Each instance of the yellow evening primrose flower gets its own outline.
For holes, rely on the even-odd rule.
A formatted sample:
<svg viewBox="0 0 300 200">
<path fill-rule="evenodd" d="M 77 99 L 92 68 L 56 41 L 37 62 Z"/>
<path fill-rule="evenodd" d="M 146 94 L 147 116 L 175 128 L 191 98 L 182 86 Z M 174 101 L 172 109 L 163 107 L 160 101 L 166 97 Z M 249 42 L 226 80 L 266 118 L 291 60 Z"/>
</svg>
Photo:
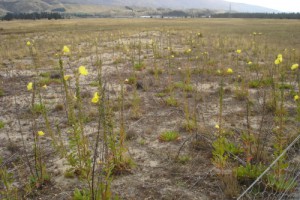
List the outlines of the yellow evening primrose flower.
<svg viewBox="0 0 300 200">
<path fill-rule="evenodd" d="M 64 80 L 67 81 L 71 78 L 71 75 L 64 75 Z"/>
<path fill-rule="evenodd" d="M 236 53 L 240 54 L 240 53 L 243 51 L 239 49 L 235 51 L 237 52 Z"/>
<path fill-rule="evenodd" d="M 299 100 L 299 96 L 297 95 L 294 96 L 294 101 L 295 101 Z"/>
<path fill-rule="evenodd" d="M 91 101 L 93 103 L 98 103 L 99 101 L 99 97 L 98 92 L 95 92 L 93 97 Z"/>
<path fill-rule="evenodd" d="M 227 71 L 228 74 L 232 74 L 233 72 L 234 71 L 230 68 L 228 68 Z"/>
<path fill-rule="evenodd" d="M 251 65 L 253 63 L 250 61 L 246 64 Z"/>
<path fill-rule="evenodd" d="M 46 134 L 42 131 L 38 131 L 38 135 L 40 136 L 44 136 Z"/>
<path fill-rule="evenodd" d="M 67 46 L 63 46 L 63 51 L 62 49 L 63 53 L 69 53 L 70 51 L 70 50 Z"/>
<path fill-rule="evenodd" d="M 280 64 L 283 60 L 282 54 L 278 54 L 277 58 L 280 62 Z"/>
<path fill-rule="evenodd" d="M 30 81 L 27 85 L 27 90 L 29 91 L 33 89 L 33 83 L 31 82 Z"/>
<path fill-rule="evenodd" d="M 219 129 L 220 128 L 218 124 L 216 124 L 215 127 L 217 129 Z"/>
<path fill-rule="evenodd" d="M 298 69 L 299 65 L 297 64 L 293 64 L 291 68 L 291 70 L 295 70 Z"/>
<path fill-rule="evenodd" d="M 27 41 L 26 45 L 29 46 L 31 46 L 31 42 L 29 41 Z"/>
<path fill-rule="evenodd" d="M 88 72 L 86 68 L 84 67 L 86 66 L 80 66 L 78 69 L 79 73 L 82 75 L 88 75 Z"/>
<path fill-rule="evenodd" d="M 281 63 L 279 59 L 278 58 L 274 61 L 274 65 L 275 64 L 277 65 Z"/>
<path fill-rule="evenodd" d="M 99 102 L 99 98 L 100 98 L 97 91 L 96 93 L 95 91 L 93 98 L 92 97 L 92 102 L 95 103 Z"/>
</svg>

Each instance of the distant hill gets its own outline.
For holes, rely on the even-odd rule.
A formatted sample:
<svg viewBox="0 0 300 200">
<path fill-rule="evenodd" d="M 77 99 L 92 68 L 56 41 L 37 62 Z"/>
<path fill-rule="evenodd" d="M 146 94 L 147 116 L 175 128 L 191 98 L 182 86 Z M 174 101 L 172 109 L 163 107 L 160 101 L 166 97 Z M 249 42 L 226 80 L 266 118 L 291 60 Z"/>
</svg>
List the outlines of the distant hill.
<svg viewBox="0 0 300 200">
<path fill-rule="evenodd" d="M 232 11 L 241 12 L 277 12 L 274 10 L 262 7 L 249 5 L 245 4 L 234 3 L 230 3 L 224 0 L 0 0 L 0 13 L 12 12 L 17 13 L 22 12 L 26 13 L 31 12 L 49 12 L 53 10 L 62 10 L 67 12 L 71 12 L 75 10 L 79 12 L 86 11 L 97 12 L 101 12 L 101 9 L 96 8 L 110 8 L 113 6 L 121 7 L 130 6 L 135 8 L 139 7 L 148 8 L 165 8 L 178 9 L 182 10 L 194 8 L 195 9 L 206 9 L 218 11 L 228 11 L 231 5 Z M 94 10 L 89 8 L 94 7 Z M 73 8 L 77 7 L 77 9 Z"/>
<path fill-rule="evenodd" d="M 61 2 L 67 3 L 71 3 L 71 2 L 75 3 L 84 4 L 93 4 L 110 5 L 125 6 L 148 7 L 159 7 L 177 9 L 188 9 L 193 8 L 200 9 L 223 10 L 229 10 L 230 3 L 232 10 L 239 12 L 278 12 L 275 10 L 258 6 L 249 5 L 247 4 L 233 3 L 223 0 L 61 0 Z"/>
</svg>

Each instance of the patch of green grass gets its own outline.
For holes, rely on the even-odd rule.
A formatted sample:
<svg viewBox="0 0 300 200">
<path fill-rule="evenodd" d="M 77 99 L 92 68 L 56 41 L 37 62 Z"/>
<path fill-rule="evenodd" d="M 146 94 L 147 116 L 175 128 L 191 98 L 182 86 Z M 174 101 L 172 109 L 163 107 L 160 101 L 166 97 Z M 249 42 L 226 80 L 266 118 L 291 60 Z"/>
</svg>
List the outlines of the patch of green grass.
<svg viewBox="0 0 300 200">
<path fill-rule="evenodd" d="M 270 86 L 272 85 L 273 81 L 271 78 L 266 78 L 268 79 L 258 80 L 254 80 L 249 82 L 249 88 L 256 88 Z"/>
<path fill-rule="evenodd" d="M 172 97 L 168 97 L 165 101 L 168 106 L 172 106 L 177 107 L 178 106 L 178 102 L 175 98 L 171 96 Z"/>
<path fill-rule="evenodd" d="M 52 79 L 49 77 L 43 77 L 43 78 L 39 80 L 38 85 L 41 86 L 53 84 L 60 84 L 61 82 L 61 80 L 59 79 Z"/>
<path fill-rule="evenodd" d="M 50 77 L 51 73 L 49 72 L 44 72 L 40 73 L 40 76 L 46 78 L 46 77 Z"/>
<path fill-rule="evenodd" d="M 279 84 L 279 89 L 291 89 L 294 87 L 290 84 L 281 84 L 280 86 Z"/>
<path fill-rule="evenodd" d="M 168 131 L 161 133 L 159 136 L 159 140 L 162 142 L 169 142 L 177 140 L 179 137 L 180 136 L 178 132 L 172 131 Z"/>
<path fill-rule="evenodd" d="M 138 63 L 134 65 L 134 69 L 137 71 L 143 71 L 141 70 L 145 69 L 145 65 L 142 63 Z"/>
<path fill-rule="evenodd" d="M 197 129 L 197 125 L 194 120 L 191 120 L 187 121 L 184 123 L 182 128 L 186 131 L 190 132 L 196 130 Z"/>
<path fill-rule="evenodd" d="M 32 108 L 31 107 L 31 112 L 35 114 L 42 114 L 45 110 L 46 109 L 45 105 L 41 104 L 34 104 Z"/>
<path fill-rule="evenodd" d="M 181 89 L 187 92 L 192 92 L 194 89 L 192 85 L 191 84 L 187 84 L 183 82 L 179 81 L 181 82 L 178 82 L 174 83 L 174 87 L 177 88 Z"/>
<path fill-rule="evenodd" d="M 5 124 L 4 122 L 0 120 L 0 129 L 4 128 Z"/>
<path fill-rule="evenodd" d="M 185 164 L 189 162 L 191 159 L 191 157 L 187 155 L 181 155 L 183 156 L 179 156 L 177 159 L 177 163 L 178 162 L 182 164 Z"/>
<path fill-rule="evenodd" d="M 135 84 L 137 82 L 137 78 L 133 76 L 132 76 L 128 78 L 128 82 L 126 83 L 133 85 L 131 84 Z"/>
<path fill-rule="evenodd" d="M 158 93 L 154 96 L 161 97 L 165 97 L 167 94 L 163 92 L 159 92 L 161 93 Z"/>
</svg>

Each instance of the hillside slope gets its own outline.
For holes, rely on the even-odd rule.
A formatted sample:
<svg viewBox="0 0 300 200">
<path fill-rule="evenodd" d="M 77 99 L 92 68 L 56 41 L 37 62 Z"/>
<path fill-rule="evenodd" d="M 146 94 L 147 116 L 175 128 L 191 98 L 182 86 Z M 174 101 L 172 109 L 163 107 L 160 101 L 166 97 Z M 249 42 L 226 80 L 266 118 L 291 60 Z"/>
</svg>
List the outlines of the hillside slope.
<svg viewBox="0 0 300 200">
<path fill-rule="evenodd" d="M 132 0 L 0 0 L 0 15 L 2 11 L 3 12 L 35 12 L 50 11 L 57 8 L 65 8 L 67 12 L 72 12 L 67 8 L 71 5 L 79 7 L 77 8 L 82 8 L 85 6 L 97 5 L 106 6 L 127 6 L 142 7 L 157 8 L 161 7 L 166 8 L 179 9 L 181 10 L 193 8 L 200 9 L 206 9 L 224 11 L 228 11 L 231 4 L 231 8 L 233 11 L 244 12 L 277 12 L 271 9 L 255 6 L 244 4 L 232 3 L 222 0 L 188 0 L 190 1 L 182 0 L 139 0 L 140 1 Z M 101 9 L 98 11 L 101 12 Z"/>
</svg>

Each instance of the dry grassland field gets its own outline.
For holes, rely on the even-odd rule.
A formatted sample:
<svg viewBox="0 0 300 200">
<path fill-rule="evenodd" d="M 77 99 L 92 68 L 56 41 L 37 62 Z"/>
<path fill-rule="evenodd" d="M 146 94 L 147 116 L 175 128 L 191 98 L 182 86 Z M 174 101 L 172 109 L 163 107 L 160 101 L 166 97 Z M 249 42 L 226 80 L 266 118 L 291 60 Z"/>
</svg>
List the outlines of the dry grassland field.
<svg viewBox="0 0 300 200">
<path fill-rule="evenodd" d="M 70 19 L 53 21 L 48 20 L 0 22 L 0 199 L 44 199 L 106 200 L 110 199 L 151 200 L 270 199 L 299 199 L 300 180 L 299 176 L 300 162 L 299 145 L 300 97 L 300 20 L 228 19 Z M 255 184 L 247 189 L 256 180 Z"/>
</svg>

